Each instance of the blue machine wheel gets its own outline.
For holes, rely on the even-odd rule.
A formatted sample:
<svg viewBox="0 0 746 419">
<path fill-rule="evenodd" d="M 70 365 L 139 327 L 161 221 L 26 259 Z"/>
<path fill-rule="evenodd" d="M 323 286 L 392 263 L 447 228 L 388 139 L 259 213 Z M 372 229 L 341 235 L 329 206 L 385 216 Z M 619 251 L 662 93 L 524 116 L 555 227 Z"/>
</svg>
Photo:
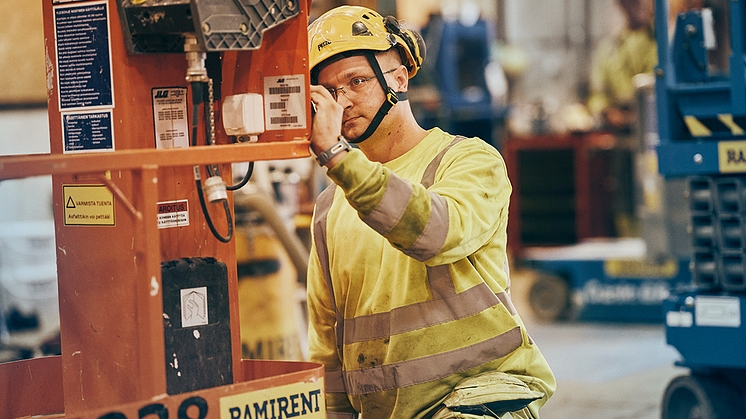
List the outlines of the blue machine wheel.
<svg viewBox="0 0 746 419">
<path fill-rule="evenodd" d="M 685 375 L 674 378 L 669 384 L 664 394 L 662 405 L 662 419 L 725 419 L 746 417 L 742 407 L 743 403 L 739 392 L 728 383 L 711 376 L 701 375 Z"/>
<path fill-rule="evenodd" d="M 539 320 L 552 322 L 566 316 L 569 310 L 569 285 L 563 278 L 553 275 L 540 273 L 530 288 L 528 297 L 530 306 L 533 312 Z"/>
</svg>

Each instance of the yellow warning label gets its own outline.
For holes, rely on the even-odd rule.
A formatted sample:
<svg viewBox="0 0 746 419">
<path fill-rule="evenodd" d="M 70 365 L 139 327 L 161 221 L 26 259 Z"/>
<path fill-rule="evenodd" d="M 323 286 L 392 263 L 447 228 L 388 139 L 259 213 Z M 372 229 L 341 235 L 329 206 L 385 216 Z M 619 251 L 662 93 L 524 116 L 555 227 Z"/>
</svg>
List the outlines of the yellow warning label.
<svg viewBox="0 0 746 419">
<path fill-rule="evenodd" d="M 746 141 L 722 141 L 718 143 L 719 165 L 719 169 L 721 173 L 733 173 L 746 172 Z"/>
<path fill-rule="evenodd" d="M 679 268 L 676 260 L 670 259 L 659 263 L 653 261 L 643 260 L 606 260 L 604 264 L 604 268 L 607 274 L 612 277 L 640 278 L 641 279 L 666 278 L 674 278 L 678 273 Z"/>
<path fill-rule="evenodd" d="M 114 207 L 114 200 L 113 195 L 109 189 L 104 185 L 63 185 L 64 207 L 64 215 L 65 225 L 92 226 L 115 226 Z"/>
<path fill-rule="evenodd" d="M 227 396 L 220 399 L 220 419 L 271 418 L 326 418 L 326 410 L 323 389 L 323 379 L 316 382 L 298 383 L 274 387 L 262 390 Z"/>
</svg>

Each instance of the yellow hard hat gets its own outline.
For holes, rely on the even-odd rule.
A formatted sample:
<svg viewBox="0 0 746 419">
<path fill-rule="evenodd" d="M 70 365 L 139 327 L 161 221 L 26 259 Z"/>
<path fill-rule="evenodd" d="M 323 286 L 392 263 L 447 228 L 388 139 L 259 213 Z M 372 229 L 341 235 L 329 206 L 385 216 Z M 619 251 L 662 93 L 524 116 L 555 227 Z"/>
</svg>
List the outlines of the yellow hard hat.
<svg viewBox="0 0 746 419">
<path fill-rule="evenodd" d="M 315 73 L 314 69 L 317 65 L 335 56 L 341 55 L 337 58 L 354 55 L 356 51 L 386 51 L 393 47 L 398 47 L 404 65 L 408 68 L 410 78 L 414 76 L 420 68 L 426 54 L 425 42 L 417 31 L 401 28 L 399 21 L 392 16 L 384 17 L 378 13 L 368 8 L 356 6 L 340 6 L 325 13 L 308 26 L 309 52 L 312 77 Z"/>
</svg>

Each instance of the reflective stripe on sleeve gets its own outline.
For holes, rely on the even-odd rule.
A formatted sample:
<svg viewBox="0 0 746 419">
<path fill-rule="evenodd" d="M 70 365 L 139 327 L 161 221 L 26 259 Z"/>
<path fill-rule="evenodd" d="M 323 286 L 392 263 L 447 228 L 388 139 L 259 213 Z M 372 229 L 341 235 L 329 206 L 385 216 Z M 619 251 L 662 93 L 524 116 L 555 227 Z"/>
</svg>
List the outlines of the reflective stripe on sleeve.
<svg viewBox="0 0 746 419">
<path fill-rule="evenodd" d="M 368 225 L 382 235 L 388 233 L 397 223 L 406 209 L 408 203 L 412 195 L 413 189 L 412 184 L 395 176 L 392 176 L 386 186 L 383 198 L 374 210 L 366 217 L 362 219 Z"/>
<path fill-rule="evenodd" d="M 373 211 L 366 217 L 361 219 L 380 234 L 390 239 L 387 234 L 401 234 L 401 225 L 397 232 L 392 231 L 401 221 L 408 208 L 413 195 L 413 185 L 408 181 L 392 175 L 387 183 L 383 198 Z M 402 249 L 403 253 L 419 261 L 425 261 L 435 256 L 441 249 L 447 238 L 449 224 L 447 200 L 438 194 L 429 193 L 430 203 L 430 214 L 427 221 L 421 231 L 412 231 L 415 235 L 411 236 L 412 245 L 407 248 Z M 405 226 L 405 231 L 411 226 Z M 416 211 L 410 207 L 409 211 Z"/>
<path fill-rule="evenodd" d="M 437 255 L 445 243 L 449 229 L 448 206 L 445 198 L 437 194 L 429 193 L 431 200 L 431 213 L 427 223 L 421 234 L 410 249 L 403 249 L 403 253 L 419 261 L 425 261 Z"/>
<path fill-rule="evenodd" d="M 449 227 L 449 220 L 447 200 L 438 194 L 430 193 L 430 215 L 425 226 L 409 248 L 402 249 L 403 253 L 419 261 L 425 261 L 437 255 L 446 241 Z M 386 190 L 383 197 L 377 206 L 363 221 L 380 234 L 386 236 L 401 220 L 413 195 L 413 187 L 411 183 L 396 176 L 391 176 L 386 186 Z M 454 146 L 466 138 L 458 136 L 447 146 L 430 162 L 423 175 L 421 183 L 426 189 L 434 184 L 436 172 L 445 154 Z"/>
</svg>

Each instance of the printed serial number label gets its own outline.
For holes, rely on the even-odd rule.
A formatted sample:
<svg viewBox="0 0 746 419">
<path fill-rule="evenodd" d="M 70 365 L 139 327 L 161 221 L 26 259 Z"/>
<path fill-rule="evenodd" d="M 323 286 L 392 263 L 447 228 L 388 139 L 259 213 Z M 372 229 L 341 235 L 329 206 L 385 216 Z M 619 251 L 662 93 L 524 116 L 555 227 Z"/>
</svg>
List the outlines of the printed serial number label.
<svg viewBox="0 0 746 419">
<path fill-rule="evenodd" d="M 299 75 L 277 76 L 265 77 L 264 82 L 265 114 L 265 125 L 268 130 L 277 130 L 299 128 L 306 128 L 305 79 L 304 75 Z"/>
<path fill-rule="evenodd" d="M 172 148 L 184 148 L 189 146 L 188 124 L 187 117 L 187 88 L 174 87 L 172 88 L 156 88 L 152 89 L 152 98 L 156 145 L 157 149 Z"/>
</svg>

